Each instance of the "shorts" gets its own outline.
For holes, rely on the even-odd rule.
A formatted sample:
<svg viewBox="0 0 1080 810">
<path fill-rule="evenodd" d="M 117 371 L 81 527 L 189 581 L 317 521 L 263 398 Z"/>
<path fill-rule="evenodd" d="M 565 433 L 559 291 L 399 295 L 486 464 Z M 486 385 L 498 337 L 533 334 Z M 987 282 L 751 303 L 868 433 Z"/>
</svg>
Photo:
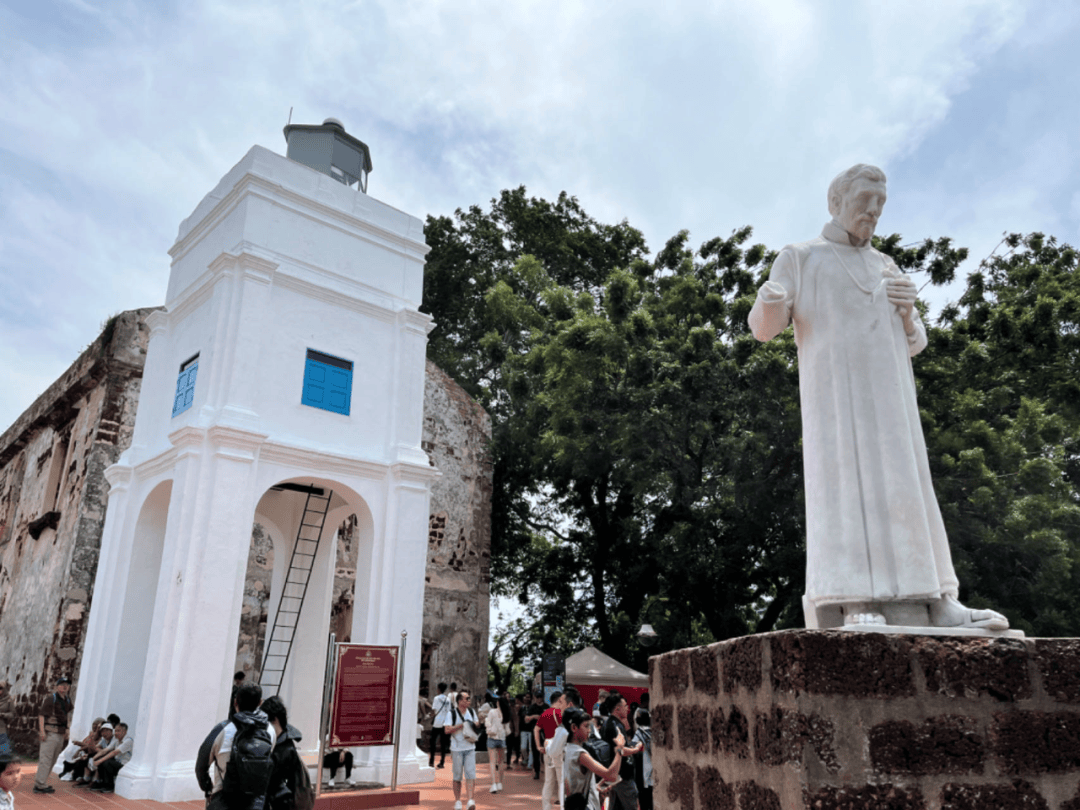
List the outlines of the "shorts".
<svg viewBox="0 0 1080 810">
<path fill-rule="evenodd" d="M 451 751 L 452 765 L 452 780 L 455 782 L 461 782 L 463 777 L 470 780 L 475 780 L 476 776 L 475 771 L 476 758 L 475 757 L 475 749 L 460 751 Z"/>
<path fill-rule="evenodd" d="M 506 741 L 502 739 L 498 739 L 488 738 L 487 743 L 487 747 L 490 749 L 506 749 Z"/>
</svg>

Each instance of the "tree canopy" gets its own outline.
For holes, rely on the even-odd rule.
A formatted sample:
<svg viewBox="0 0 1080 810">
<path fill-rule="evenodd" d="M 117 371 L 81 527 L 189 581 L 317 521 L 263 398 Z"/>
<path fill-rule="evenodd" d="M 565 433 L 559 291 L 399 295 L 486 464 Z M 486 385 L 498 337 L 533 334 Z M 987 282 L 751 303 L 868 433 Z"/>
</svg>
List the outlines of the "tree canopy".
<svg viewBox="0 0 1080 810">
<path fill-rule="evenodd" d="M 644 667 L 646 655 L 634 636 L 643 621 L 655 626 L 663 650 L 802 623 L 804 516 L 796 351 L 791 331 L 763 345 L 749 335 L 746 316 L 775 256 L 744 227 L 693 248 L 682 231 L 650 257 L 642 234 L 627 223 L 599 224 L 565 193 L 553 204 L 516 189 L 504 191 L 486 212 L 476 205 L 451 217 L 429 217 L 424 307 L 436 319 L 428 354 L 492 413 L 495 481 L 492 536 L 493 592 L 528 605 L 527 619 L 501 634 L 518 659 L 531 643 L 537 652 L 574 651 L 589 642 L 628 664 Z M 1016 627 L 1040 634 L 1080 633 L 1075 584 L 1080 536 L 1078 355 L 1080 295 L 1074 250 L 1038 234 L 1011 237 L 968 278 L 967 291 L 930 328 L 930 345 L 915 361 L 922 416 L 936 486 L 966 600 L 1004 611 Z M 874 241 L 905 270 L 938 285 L 950 282 L 967 253 L 943 238 L 905 247 L 895 235 Z"/>
</svg>

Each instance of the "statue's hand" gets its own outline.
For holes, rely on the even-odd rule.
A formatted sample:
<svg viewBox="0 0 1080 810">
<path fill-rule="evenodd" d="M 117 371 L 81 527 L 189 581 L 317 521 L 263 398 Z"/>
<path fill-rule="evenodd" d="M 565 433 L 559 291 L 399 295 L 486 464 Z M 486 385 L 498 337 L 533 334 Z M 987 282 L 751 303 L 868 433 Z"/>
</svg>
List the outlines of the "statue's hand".
<svg viewBox="0 0 1080 810">
<path fill-rule="evenodd" d="M 906 330 L 910 333 L 914 331 L 913 316 L 914 303 L 917 296 L 917 290 L 915 285 L 908 276 L 901 275 L 900 277 L 886 279 L 888 300 L 896 307 L 904 322 Z"/>
<path fill-rule="evenodd" d="M 758 291 L 759 298 L 765 303 L 769 304 L 783 302 L 787 296 L 787 291 L 780 283 L 773 281 L 766 281 Z"/>
</svg>

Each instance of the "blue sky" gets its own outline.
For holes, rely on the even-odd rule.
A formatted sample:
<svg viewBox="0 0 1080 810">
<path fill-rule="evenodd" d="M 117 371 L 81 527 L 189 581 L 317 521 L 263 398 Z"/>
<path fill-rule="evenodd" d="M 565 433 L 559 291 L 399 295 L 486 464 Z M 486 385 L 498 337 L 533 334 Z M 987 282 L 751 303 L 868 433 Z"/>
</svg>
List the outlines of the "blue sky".
<svg viewBox="0 0 1080 810">
<path fill-rule="evenodd" d="M 1070 3 L 987 1 L 861 3 L 787 0 L 662 4 L 639 2 L 379 2 L 125 2 L 121 0 L 0 0 L 0 369 L 0 430 L 14 420 L 96 336 L 103 321 L 120 310 L 163 303 L 169 268 L 168 254 L 180 222 L 254 143 L 284 153 L 283 124 L 338 118 L 372 149 L 371 195 L 420 217 L 490 200 L 500 189 L 525 184 L 531 193 L 551 198 L 566 189 L 600 220 L 626 220 L 643 230 L 653 251 L 684 227 L 696 244 L 749 223 L 770 248 L 812 237 L 827 218 L 824 189 L 838 171 L 856 162 L 877 163 L 888 173 L 890 199 L 878 231 L 902 233 L 907 242 L 946 235 L 972 250 L 966 273 L 1009 231 L 1042 230 L 1076 246 L 1080 241 L 1080 108 L 1075 102 L 1080 7 Z M 938 307 L 952 294 L 946 290 L 930 299 Z"/>
</svg>

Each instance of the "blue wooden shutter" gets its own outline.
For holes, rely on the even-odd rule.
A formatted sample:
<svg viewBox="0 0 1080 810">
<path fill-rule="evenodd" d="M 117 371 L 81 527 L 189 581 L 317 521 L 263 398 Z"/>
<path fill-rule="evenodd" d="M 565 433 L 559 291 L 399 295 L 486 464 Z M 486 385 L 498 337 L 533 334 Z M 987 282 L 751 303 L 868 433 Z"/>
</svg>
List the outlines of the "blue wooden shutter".
<svg viewBox="0 0 1080 810">
<path fill-rule="evenodd" d="M 190 408 L 193 401 L 198 365 L 197 361 L 180 372 L 178 378 L 172 415 L 174 417 Z"/>
<path fill-rule="evenodd" d="M 344 360 L 309 349 L 307 355 L 302 396 L 302 404 L 327 410 L 349 416 L 351 399 L 352 362 Z"/>
</svg>

